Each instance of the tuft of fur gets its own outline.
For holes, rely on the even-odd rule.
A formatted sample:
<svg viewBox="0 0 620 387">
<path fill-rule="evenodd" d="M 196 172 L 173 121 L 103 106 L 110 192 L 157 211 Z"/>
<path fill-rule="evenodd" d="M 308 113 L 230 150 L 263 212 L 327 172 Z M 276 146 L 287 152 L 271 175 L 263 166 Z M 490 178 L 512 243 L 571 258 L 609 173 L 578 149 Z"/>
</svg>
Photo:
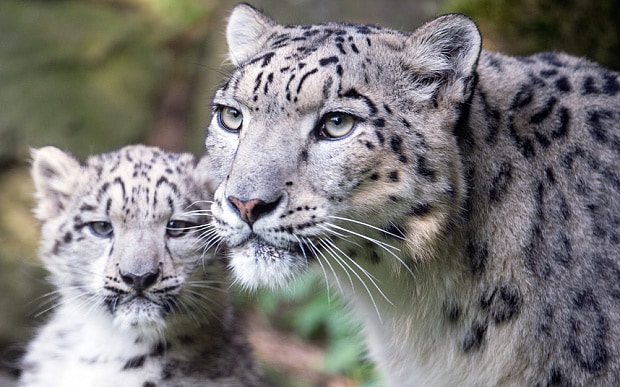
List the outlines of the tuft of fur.
<svg viewBox="0 0 620 387">
<path fill-rule="evenodd" d="M 236 278 L 247 287 L 278 286 L 310 264 L 321 266 L 327 282 L 340 290 L 362 322 L 370 353 L 391 386 L 430 385 L 615 385 L 620 374 L 620 75 L 585 60 L 554 52 L 518 58 L 481 50 L 481 38 L 474 21 L 463 15 L 444 15 L 409 33 L 368 25 L 332 23 L 302 26 L 281 26 L 247 4 L 233 9 L 227 31 L 230 54 L 236 67 L 214 96 L 214 118 L 206 134 L 206 156 L 218 187 L 214 193 L 213 224 L 223 241 L 231 246 L 229 257 Z"/>
<path fill-rule="evenodd" d="M 210 179 L 209 172 L 189 154 L 168 153 L 154 147 L 134 145 L 109 153 L 92 156 L 83 164 L 69 153 L 54 147 L 46 147 L 32 151 L 32 172 L 37 203 L 35 214 L 42 224 L 40 255 L 55 290 L 49 295 L 51 316 L 30 344 L 23 360 L 19 386 L 193 386 L 206 384 L 216 386 L 261 386 L 262 380 L 229 299 L 227 279 L 222 263 L 208 250 L 215 241 L 209 224 L 211 197 L 203 192 Z"/>
</svg>

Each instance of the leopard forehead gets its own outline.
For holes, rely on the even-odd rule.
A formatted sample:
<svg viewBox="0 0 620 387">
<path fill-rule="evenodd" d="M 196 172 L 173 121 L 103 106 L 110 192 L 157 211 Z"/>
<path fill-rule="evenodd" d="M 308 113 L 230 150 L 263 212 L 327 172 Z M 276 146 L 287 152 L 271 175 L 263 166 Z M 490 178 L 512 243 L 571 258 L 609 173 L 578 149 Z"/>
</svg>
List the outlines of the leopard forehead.
<svg viewBox="0 0 620 387">
<path fill-rule="evenodd" d="M 190 207 L 197 198 L 200 189 L 192 178 L 194 158 L 190 155 L 164 152 L 156 148 L 137 146 L 129 146 L 115 152 L 93 156 L 87 160 L 85 167 L 89 182 L 84 188 L 84 196 L 80 199 L 76 197 L 76 202 L 81 202 L 80 211 L 105 211 L 107 216 L 122 217 L 123 221 L 150 217 L 155 220 L 181 212 Z"/>
<path fill-rule="evenodd" d="M 404 48 L 407 34 L 370 25 L 354 25 L 330 23 L 310 26 L 276 26 L 275 31 L 262 46 L 258 54 L 241 63 L 230 75 L 216 94 L 216 103 L 237 102 L 246 105 L 250 111 L 277 116 L 311 112 L 322 107 L 328 108 L 331 101 L 344 99 L 353 104 L 350 109 L 367 114 L 376 114 L 377 108 L 373 102 L 360 96 L 365 90 L 383 93 L 382 100 L 399 101 L 394 91 L 415 86 L 416 73 L 403 58 L 401 52 Z M 380 85 L 374 80 L 390 77 L 389 83 L 396 86 L 379 90 Z M 388 66 L 392 72 L 383 72 Z"/>
</svg>

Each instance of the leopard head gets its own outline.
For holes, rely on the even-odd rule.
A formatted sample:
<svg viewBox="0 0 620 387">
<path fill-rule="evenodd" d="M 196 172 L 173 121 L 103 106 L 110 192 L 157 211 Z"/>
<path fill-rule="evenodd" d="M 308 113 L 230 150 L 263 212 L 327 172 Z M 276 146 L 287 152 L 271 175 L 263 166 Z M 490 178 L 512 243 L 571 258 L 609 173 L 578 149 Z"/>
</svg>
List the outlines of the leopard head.
<svg viewBox="0 0 620 387">
<path fill-rule="evenodd" d="M 282 26 L 248 5 L 242 4 L 234 9 L 227 27 L 229 58 L 236 67 L 215 94 L 213 118 L 206 135 L 206 157 L 218 182 L 213 207 L 213 223 L 219 235 L 231 247 L 230 262 L 238 282 L 249 288 L 282 285 L 305 269 L 309 261 L 317 261 L 327 270 L 334 267 L 348 270 L 363 264 L 355 262 L 353 255 L 392 262 L 399 268 L 407 260 L 422 259 L 459 209 L 464 197 L 463 180 L 454 131 L 463 105 L 467 103 L 475 80 L 474 71 L 480 51 L 480 35 L 474 23 L 463 15 L 449 15 L 436 19 L 410 34 L 372 26 L 333 23 L 305 26 Z M 398 252 L 400 243 L 409 246 L 415 257 L 405 257 Z"/>
</svg>

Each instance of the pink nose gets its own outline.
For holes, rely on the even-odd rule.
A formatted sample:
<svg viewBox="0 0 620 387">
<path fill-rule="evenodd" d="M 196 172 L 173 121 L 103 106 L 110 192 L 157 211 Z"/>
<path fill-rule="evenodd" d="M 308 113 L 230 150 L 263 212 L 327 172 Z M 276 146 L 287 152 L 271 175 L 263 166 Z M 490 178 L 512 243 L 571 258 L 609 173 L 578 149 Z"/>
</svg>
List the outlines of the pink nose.
<svg viewBox="0 0 620 387">
<path fill-rule="evenodd" d="M 270 203 L 267 203 L 260 199 L 252 199 L 244 201 L 233 196 L 229 196 L 228 199 L 231 204 L 238 209 L 241 219 L 250 225 L 251 225 L 262 216 L 271 212 L 276 208 L 280 200 L 280 198 Z"/>
</svg>

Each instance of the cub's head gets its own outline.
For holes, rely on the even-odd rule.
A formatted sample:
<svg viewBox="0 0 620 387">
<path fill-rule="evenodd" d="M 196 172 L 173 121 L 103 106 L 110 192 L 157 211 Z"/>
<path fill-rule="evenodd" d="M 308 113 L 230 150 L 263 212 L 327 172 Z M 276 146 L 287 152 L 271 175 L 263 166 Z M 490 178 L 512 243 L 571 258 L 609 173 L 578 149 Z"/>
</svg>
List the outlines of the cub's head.
<svg viewBox="0 0 620 387">
<path fill-rule="evenodd" d="M 448 15 L 427 24 L 411 34 L 371 26 L 332 23 L 306 26 L 281 26 L 248 5 L 239 5 L 233 10 L 227 29 L 229 56 L 235 67 L 214 97 L 214 115 L 206 136 L 206 156 L 215 177 L 221 182 L 215 192 L 213 222 L 220 236 L 231 246 L 231 265 L 239 282 L 250 288 L 260 285 L 277 286 L 302 271 L 310 260 L 317 260 L 327 269 L 355 265 L 347 259 L 360 254 L 372 259 L 399 262 L 424 256 L 463 200 L 462 179 L 454 131 L 462 106 L 467 103 L 475 79 L 474 72 L 480 50 L 480 35 L 474 23 L 463 15 Z M 394 245 L 406 242 L 417 257 L 396 256 Z"/>
<path fill-rule="evenodd" d="M 208 277 L 209 260 L 203 261 L 205 248 L 207 244 L 205 229 L 210 219 L 207 215 L 209 203 L 203 192 L 207 173 L 201 173 L 192 155 L 166 153 L 156 148 L 141 146 L 128 146 L 116 152 L 91 157 L 83 164 L 67 153 L 51 146 L 33 151 L 32 176 L 35 184 L 37 204 L 35 214 L 42 224 L 41 258 L 61 296 L 59 304 L 73 304 L 91 313 L 101 312 L 111 317 L 115 325 L 123 328 L 134 327 L 148 329 L 163 325 L 165 317 L 172 312 L 205 313 L 199 309 L 205 300 L 201 297 L 207 283 L 216 286 Z"/>
</svg>

